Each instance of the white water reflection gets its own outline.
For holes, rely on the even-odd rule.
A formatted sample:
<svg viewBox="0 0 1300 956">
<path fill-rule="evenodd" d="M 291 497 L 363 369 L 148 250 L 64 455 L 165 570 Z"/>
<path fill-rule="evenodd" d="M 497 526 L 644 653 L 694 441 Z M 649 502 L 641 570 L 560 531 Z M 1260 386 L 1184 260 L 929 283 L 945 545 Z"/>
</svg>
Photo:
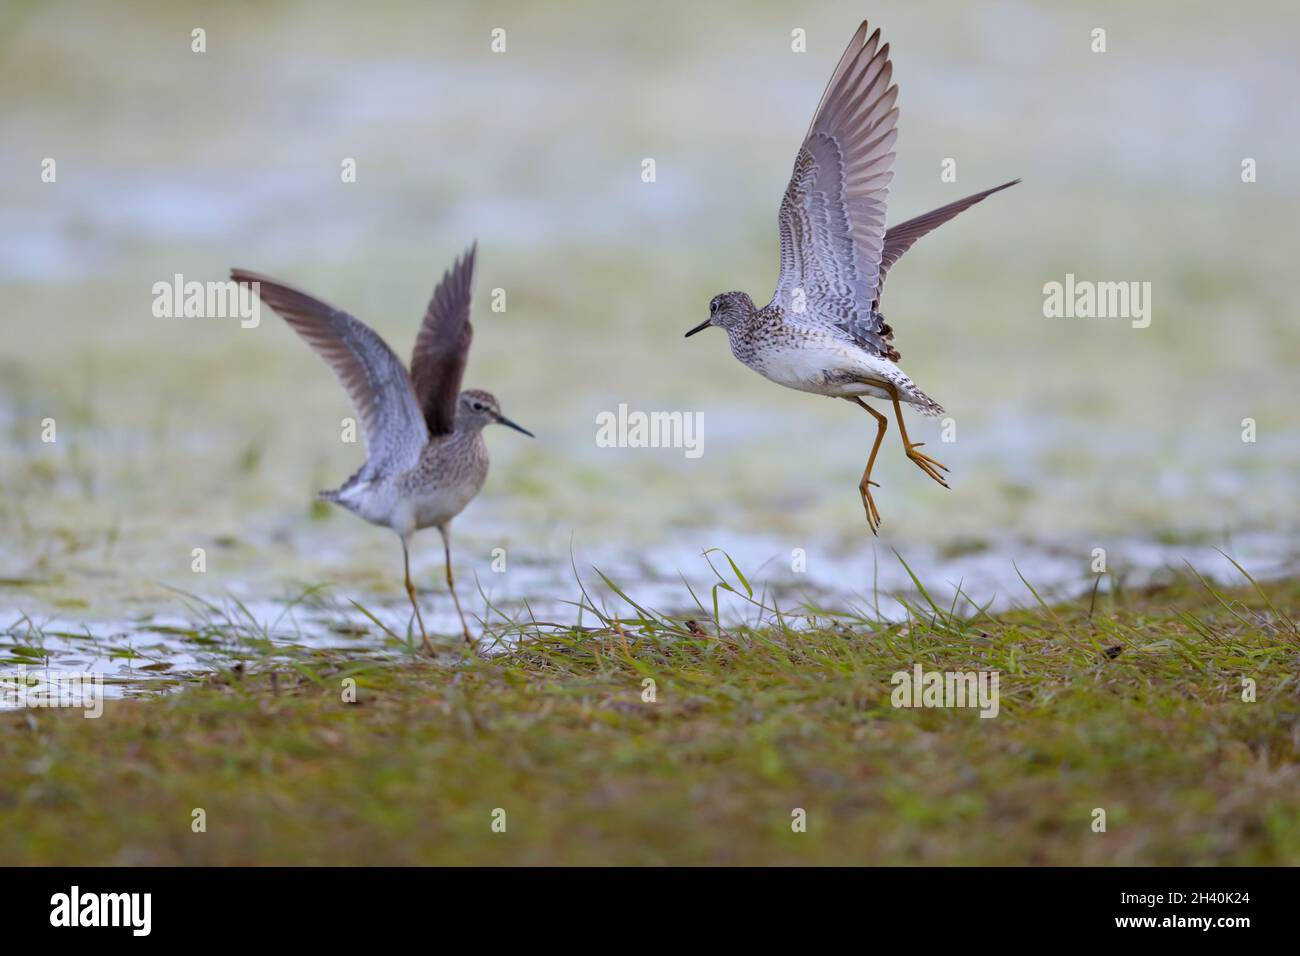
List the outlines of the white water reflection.
<svg viewBox="0 0 1300 956">
<path fill-rule="evenodd" d="M 1260 582 L 1300 573 L 1300 549 L 1290 536 L 1262 532 L 1234 538 L 1229 552 L 1212 546 L 1162 545 L 1138 538 L 1115 541 L 1104 555 L 1106 574 L 1091 573 L 1098 557 L 1083 545 L 1021 546 L 946 557 L 931 549 L 912 549 L 903 559 L 880 549 L 870 556 L 834 557 L 817 551 L 793 557 L 776 539 L 719 533 L 711 563 L 738 593 L 718 592 L 722 626 L 753 625 L 774 620 L 777 608 L 801 627 L 800 615 L 846 617 L 868 641 L 872 621 L 904 620 L 911 608 L 926 608 L 908 572 L 909 566 L 939 607 L 969 614 L 982 607 L 992 612 L 1037 604 L 1029 585 L 1047 600 L 1069 600 L 1122 587 L 1139 588 L 1194 571 L 1209 581 L 1229 587 L 1247 583 L 1234 561 Z M 156 613 L 125 620 L 94 622 L 74 617 L 10 615 L 0 619 L 0 664 L 104 675 L 106 698 L 166 690 L 187 679 L 243 661 L 267 668 L 294 659 L 302 647 L 342 650 L 361 658 L 398 660 L 412 651 L 397 639 L 412 640 L 411 611 L 404 597 L 380 601 L 342 586 L 321 588 L 301 602 L 239 598 L 259 588 L 236 581 L 228 597 L 211 600 L 220 628 L 211 613 Z M 601 572 L 643 608 L 712 626 L 711 588 L 720 579 L 708 570 L 708 557 L 688 549 L 664 549 L 636 558 L 611 549 L 575 559 L 583 588 L 570 576 L 568 587 L 557 582 L 553 563 L 518 563 L 506 574 L 483 573 L 460 581 L 460 595 L 477 633 L 489 632 L 479 645 L 486 651 L 514 643 L 520 635 L 600 622 L 588 601 L 606 618 L 632 620 L 640 613 L 602 582 Z M 451 653 L 460 651 L 459 621 L 444 590 L 422 590 L 421 607 L 428 628 Z M 765 610 L 738 595 L 743 589 L 722 552 L 735 559 Z"/>
</svg>

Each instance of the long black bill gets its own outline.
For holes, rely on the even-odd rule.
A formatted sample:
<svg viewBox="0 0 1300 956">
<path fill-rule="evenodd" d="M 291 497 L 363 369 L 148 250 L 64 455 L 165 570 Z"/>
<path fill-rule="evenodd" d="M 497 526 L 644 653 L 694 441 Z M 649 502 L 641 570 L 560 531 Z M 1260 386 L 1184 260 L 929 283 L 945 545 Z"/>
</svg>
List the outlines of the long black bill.
<svg viewBox="0 0 1300 956">
<path fill-rule="evenodd" d="M 535 437 L 535 435 L 511 420 L 499 414 L 496 418 L 497 423 L 501 424 L 520 432 L 530 437 Z"/>
<path fill-rule="evenodd" d="M 711 324 L 711 320 L 707 319 L 705 321 L 685 333 L 685 337 L 689 337 L 708 328 Z"/>
</svg>

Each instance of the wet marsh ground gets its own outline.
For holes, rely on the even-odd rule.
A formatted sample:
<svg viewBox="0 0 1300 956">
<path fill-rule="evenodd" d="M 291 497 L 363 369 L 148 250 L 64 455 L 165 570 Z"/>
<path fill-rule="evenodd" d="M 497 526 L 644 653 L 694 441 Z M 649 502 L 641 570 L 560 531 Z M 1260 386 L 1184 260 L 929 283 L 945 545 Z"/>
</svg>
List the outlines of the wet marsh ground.
<svg viewBox="0 0 1300 956">
<path fill-rule="evenodd" d="M 526 633 L 516 651 L 484 660 L 451 653 L 443 660 L 380 658 L 353 650 L 310 650 L 268 669 L 228 668 L 195 688 L 155 701 L 119 701 L 93 721 L 67 709 L 0 714 L 0 757 L 8 769 L 0 803 L 0 858 L 12 863 L 239 864 L 1294 864 L 1300 860 L 1300 729 L 1296 679 L 1300 585 L 1218 590 L 1189 577 L 1171 585 L 1061 606 L 961 617 L 922 596 L 907 622 L 885 623 L 850 616 L 726 629 L 635 612 L 579 631 Z M 1000 708 L 987 720 L 971 709 L 905 709 L 891 706 L 892 674 L 915 663 L 927 669 L 1000 671 Z"/>
</svg>

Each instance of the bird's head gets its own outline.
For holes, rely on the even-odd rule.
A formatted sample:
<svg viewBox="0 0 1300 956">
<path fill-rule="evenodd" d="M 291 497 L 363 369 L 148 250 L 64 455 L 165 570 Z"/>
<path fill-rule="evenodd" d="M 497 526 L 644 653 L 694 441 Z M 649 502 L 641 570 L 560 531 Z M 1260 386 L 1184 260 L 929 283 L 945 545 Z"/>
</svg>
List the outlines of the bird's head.
<svg viewBox="0 0 1300 956">
<path fill-rule="evenodd" d="M 711 326 L 715 326 L 730 330 L 739 327 L 755 313 L 755 307 L 750 297 L 745 293 L 736 291 L 722 293 L 714 296 L 710 303 L 710 317 L 686 333 L 686 338 Z"/>
<path fill-rule="evenodd" d="M 481 429 L 490 424 L 501 424 L 518 431 L 530 437 L 534 437 L 532 433 L 502 415 L 498 401 L 491 393 L 481 390 L 467 390 L 460 393 L 457 407 L 456 422 L 458 428 Z"/>
</svg>

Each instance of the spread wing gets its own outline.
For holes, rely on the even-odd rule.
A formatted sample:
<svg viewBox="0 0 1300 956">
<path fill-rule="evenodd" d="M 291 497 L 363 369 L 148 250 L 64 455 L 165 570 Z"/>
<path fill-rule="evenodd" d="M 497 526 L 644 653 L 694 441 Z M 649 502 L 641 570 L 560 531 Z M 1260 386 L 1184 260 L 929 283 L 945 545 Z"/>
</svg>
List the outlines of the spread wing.
<svg viewBox="0 0 1300 956">
<path fill-rule="evenodd" d="M 870 309 L 876 295 L 884 246 L 886 205 L 894 158 L 897 86 L 891 85 L 892 70 L 888 44 L 880 45 L 878 29 L 867 38 L 868 23 L 863 22 L 843 55 L 829 83 L 799 153 L 780 209 L 781 269 L 774 301 L 795 316 L 805 310 L 817 319 L 839 326 L 865 347 L 887 356 L 893 355 L 883 323 Z"/>
<path fill-rule="evenodd" d="M 411 376 L 416 398 L 431 436 L 453 431 L 456 408 L 473 333 L 470 318 L 471 290 L 476 252 L 476 243 L 443 276 L 432 296 L 416 341 L 411 361 Z"/>
<path fill-rule="evenodd" d="M 370 458 L 360 475 L 407 470 L 416 464 L 429 435 L 406 369 L 380 336 L 358 319 L 303 292 L 264 275 L 235 268 L 230 275 L 235 282 L 253 285 L 263 302 L 271 307 L 326 361 L 344 387 L 362 423 Z"/>
<path fill-rule="evenodd" d="M 1013 186 L 1022 180 L 1017 179 L 958 200 L 890 228 L 884 235 L 884 247 L 880 265 L 878 284 L 872 309 L 874 312 L 878 307 L 887 272 L 918 239 L 990 195 Z"/>
</svg>

